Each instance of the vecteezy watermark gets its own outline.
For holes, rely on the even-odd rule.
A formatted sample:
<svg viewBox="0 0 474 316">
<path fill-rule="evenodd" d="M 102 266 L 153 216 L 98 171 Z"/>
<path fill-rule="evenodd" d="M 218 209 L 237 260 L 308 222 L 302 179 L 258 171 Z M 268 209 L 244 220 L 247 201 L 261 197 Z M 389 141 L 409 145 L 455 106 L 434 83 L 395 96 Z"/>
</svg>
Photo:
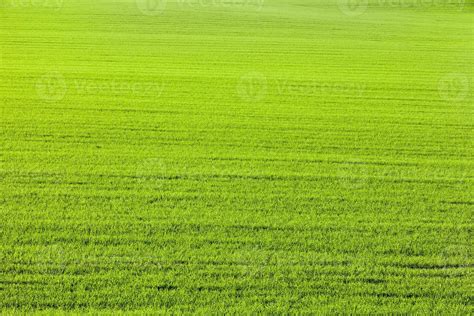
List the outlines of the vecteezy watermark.
<svg viewBox="0 0 474 316">
<path fill-rule="evenodd" d="M 226 173 L 220 164 L 216 164 L 216 159 L 210 157 L 204 158 L 199 158 L 199 162 L 195 159 L 188 161 L 181 159 L 179 161 L 156 157 L 151 157 L 138 161 L 135 168 L 135 173 L 131 175 L 136 179 L 135 184 L 140 191 L 148 193 L 162 191 L 168 188 L 178 181 L 185 179 L 192 181 L 206 181 L 209 179 L 225 177 Z"/>
<path fill-rule="evenodd" d="M 469 81 L 468 77 L 464 74 L 460 73 L 449 73 L 440 78 L 438 82 L 438 92 L 441 99 L 448 102 L 458 102 L 464 100 L 468 96 L 469 90 Z"/>
<path fill-rule="evenodd" d="M 56 11 L 60 10 L 63 6 L 64 4 L 64 0 L 3 0 L 5 1 L 1 1 L 1 3 L 0 7 L 11 8 L 41 8 L 50 9 Z"/>
<path fill-rule="evenodd" d="M 368 7 L 368 0 L 338 0 L 337 3 L 340 11 L 345 15 L 351 17 L 359 16 L 365 13 Z"/>
<path fill-rule="evenodd" d="M 340 163 L 336 172 L 336 180 L 341 189 L 346 190 L 358 190 L 363 188 L 368 185 L 370 171 L 368 167 L 368 163 L 358 159 L 355 159 L 344 163 Z"/>
<path fill-rule="evenodd" d="M 264 0 L 177 0 L 178 5 L 182 7 L 188 7 L 197 9 L 198 8 L 213 8 L 234 9 L 241 9 L 252 8 L 256 11 L 260 11 L 264 4 Z"/>
<path fill-rule="evenodd" d="M 266 76 L 261 73 L 257 72 L 250 72 L 241 76 L 239 81 L 237 85 L 237 92 L 239 96 L 243 101 L 248 102 L 256 102 L 260 101 L 266 97 L 267 91 L 267 80 Z"/>
<path fill-rule="evenodd" d="M 449 245 L 442 249 L 441 256 L 441 268 L 446 269 L 460 269 L 468 267 L 470 263 L 470 249 L 469 245 L 471 244 L 471 238 L 467 238 L 462 244 L 453 244 Z"/>
<path fill-rule="evenodd" d="M 40 76 L 36 81 L 36 92 L 39 99 L 46 101 L 59 101 L 63 99 L 68 92 L 82 95 L 105 94 L 116 96 L 122 95 L 143 96 L 149 96 L 160 97 L 164 90 L 164 82 L 139 82 L 108 80 L 102 80 L 82 79 L 66 80 L 63 74 L 57 71 L 53 71 Z"/>
<path fill-rule="evenodd" d="M 121 267 L 132 267 L 137 270 L 141 270 L 162 269 L 162 258 L 137 251 L 134 255 L 126 255 L 94 254 L 66 251 L 67 248 L 60 244 L 49 244 L 34 252 L 33 261 L 39 273 L 49 275 L 59 275 L 64 274 L 69 267 L 87 267 L 92 268 L 95 266 L 106 263 Z"/>
<path fill-rule="evenodd" d="M 383 7 L 396 9 L 395 8 L 403 9 L 408 8 L 420 8 L 424 9 L 432 7 L 433 8 L 443 8 L 447 9 L 449 8 L 456 9 L 459 11 L 463 11 L 465 4 L 465 0 L 453 0 L 449 1 L 443 0 L 337 0 L 339 9 L 344 15 L 351 17 L 356 17 L 365 13 L 369 7 L 377 7 L 381 8 Z"/>
<path fill-rule="evenodd" d="M 167 4 L 167 0 L 136 0 L 136 5 L 140 12 L 145 15 L 150 16 L 154 16 L 163 14 L 166 8 Z"/>
<path fill-rule="evenodd" d="M 91 267 L 105 263 L 112 264 L 117 267 L 132 267 L 138 270 L 162 269 L 162 261 L 160 257 L 156 256 L 139 253 L 132 255 L 103 255 L 89 254 L 85 253 L 80 255 L 77 259 L 72 262 L 77 265 L 78 265 Z"/>
<path fill-rule="evenodd" d="M 281 96 L 308 96 L 335 95 L 339 94 L 344 95 L 349 95 L 352 97 L 360 97 L 365 93 L 366 87 L 365 83 L 351 82 L 326 82 L 315 80 L 298 80 L 276 79 L 268 80 L 264 74 L 257 72 L 250 72 L 241 76 L 236 86 L 237 93 L 240 99 L 245 102 L 255 102 L 262 101 L 269 94 Z"/>
<path fill-rule="evenodd" d="M 447 8 L 451 7 L 460 11 L 464 8 L 465 4 L 465 0 L 378 0 L 374 3 L 380 7 L 399 8 L 427 8 L 432 7 L 437 8 L 435 7 Z"/>
<path fill-rule="evenodd" d="M 277 93 L 280 95 L 302 95 L 309 96 L 313 95 L 336 94 L 350 94 L 360 98 L 363 95 L 366 89 L 365 84 L 361 83 L 332 82 L 322 82 L 315 80 L 296 81 L 286 80 L 276 80 Z"/>
<path fill-rule="evenodd" d="M 163 93 L 164 87 L 164 82 L 135 82 L 111 80 L 112 81 L 85 80 L 83 79 L 74 80 L 74 87 L 79 94 L 87 94 L 108 93 L 114 95 L 125 95 L 127 94 L 137 96 L 143 96 L 150 95 L 158 97 Z"/>
<path fill-rule="evenodd" d="M 54 71 L 55 72 L 50 72 L 38 78 L 36 82 L 36 91 L 39 98 L 46 101 L 58 101 L 62 99 L 65 95 L 67 90 L 67 86 L 66 81 L 64 77 L 60 72 Z"/>
<path fill-rule="evenodd" d="M 278 261 L 273 251 L 264 249 L 262 243 L 251 244 L 250 246 L 243 251 L 239 251 L 232 254 L 232 260 L 236 263 L 239 268 L 239 272 L 242 278 L 246 279 L 259 280 L 265 279 L 278 265 Z"/>
<path fill-rule="evenodd" d="M 37 250 L 35 257 L 35 261 L 40 269 L 41 273 L 48 274 L 63 274 L 66 269 L 65 251 L 62 245 L 56 244 L 50 244 L 39 250 Z"/>
<path fill-rule="evenodd" d="M 159 158 L 147 158 L 140 162 L 137 166 L 135 176 L 137 180 L 137 184 L 141 191 L 158 191 L 162 188 L 167 176 L 169 176 L 168 172 L 169 172 L 167 163 L 163 159 Z"/>
</svg>

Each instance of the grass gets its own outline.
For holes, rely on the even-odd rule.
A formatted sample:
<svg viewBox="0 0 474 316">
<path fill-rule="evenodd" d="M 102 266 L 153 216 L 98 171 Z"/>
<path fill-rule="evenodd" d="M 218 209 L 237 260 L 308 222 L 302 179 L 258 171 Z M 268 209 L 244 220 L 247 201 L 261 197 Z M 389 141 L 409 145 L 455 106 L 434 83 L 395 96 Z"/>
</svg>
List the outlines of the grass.
<svg viewBox="0 0 474 316">
<path fill-rule="evenodd" d="M 443 3 L 370 1 L 369 6 L 347 7 L 328 1 L 290 0 L 227 2 L 169 1 L 150 8 L 134 1 L 2 1 L 0 8 L 1 193 L 0 198 L 0 310 L 5 313 L 35 312 L 47 314 L 67 311 L 111 314 L 124 313 L 372 313 L 473 314 L 472 282 L 473 132 L 472 99 L 473 59 L 473 6 Z"/>
</svg>

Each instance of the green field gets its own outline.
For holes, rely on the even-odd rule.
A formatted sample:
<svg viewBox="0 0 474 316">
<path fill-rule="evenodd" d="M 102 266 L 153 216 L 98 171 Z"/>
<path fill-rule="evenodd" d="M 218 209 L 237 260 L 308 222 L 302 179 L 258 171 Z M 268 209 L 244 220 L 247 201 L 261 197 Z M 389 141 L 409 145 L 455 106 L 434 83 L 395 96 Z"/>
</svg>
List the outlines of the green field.
<svg viewBox="0 0 474 316">
<path fill-rule="evenodd" d="M 372 0 L 348 5 L 336 0 L 216 0 L 120 1 L 0 0 L 0 313 L 43 312 L 137 313 L 262 314 L 408 313 L 458 315 L 474 314 L 473 260 L 473 87 L 474 7 L 471 1 Z"/>
</svg>

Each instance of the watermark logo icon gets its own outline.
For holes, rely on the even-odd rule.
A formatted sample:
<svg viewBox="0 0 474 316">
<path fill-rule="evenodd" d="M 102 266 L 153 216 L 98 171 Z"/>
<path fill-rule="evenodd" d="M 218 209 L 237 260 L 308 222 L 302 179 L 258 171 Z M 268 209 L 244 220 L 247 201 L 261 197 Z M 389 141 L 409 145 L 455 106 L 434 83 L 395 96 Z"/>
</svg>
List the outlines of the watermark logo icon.
<svg viewBox="0 0 474 316">
<path fill-rule="evenodd" d="M 195 9 L 201 8 L 219 8 L 232 10 L 233 9 L 239 9 L 243 10 L 248 9 L 253 9 L 256 11 L 261 11 L 264 5 L 264 0 L 233 0 L 229 1 L 223 0 L 177 0 L 177 4 L 182 7 L 187 7 Z"/>
<path fill-rule="evenodd" d="M 338 6 L 340 11 L 344 14 L 348 16 L 353 17 L 359 16 L 365 13 L 368 7 L 368 0 L 338 0 Z"/>
<path fill-rule="evenodd" d="M 154 16 L 163 14 L 166 8 L 167 4 L 167 0 L 136 0 L 136 4 L 138 9 L 139 9 L 142 14 L 150 16 Z"/>
<path fill-rule="evenodd" d="M 465 0 L 459 0 L 455 1 L 455 2 L 459 12 L 463 11 L 465 6 Z"/>
<path fill-rule="evenodd" d="M 441 253 L 441 265 L 443 269 L 467 268 L 469 266 L 470 256 L 469 249 L 467 245 L 457 244 L 453 244 L 455 245 L 450 245 L 444 248 Z M 468 245 L 470 240 L 467 240 Z"/>
<path fill-rule="evenodd" d="M 254 4 L 256 8 L 256 11 L 261 11 L 264 5 L 264 0 L 256 0 L 254 1 L 250 1 L 250 3 Z"/>
<path fill-rule="evenodd" d="M 44 75 L 37 79 L 36 84 L 36 91 L 39 98 L 46 101 L 59 101 L 63 99 L 67 91 L 67 86 L 66 81 L 64 77 L 61 73 L 57 72 L 51 72 Z"/>
<path fill-rule="evenodd" d="M 341 163 L 336 172 L 336 176 L 338 184 L 342 189 L 347 190 L 358 190 L 363 188 L 367 186 L 369 182 L 369 171 L 367 162 L 359 160 L 352 160 L 349 162 Z"/>
<path fill-rule="evenodd" d="M 64 249 L 61 245 L 57 244 L 48 245 L 37 253 L 36 260 L 41 272 L 47 274 L 54 274 L 56 275 L 64 273 L 67 267 L 65 257 L 65 253 Z"/>
<path fill-rule="evenodd" d="M 469 90 L 469 81 L 468 77 L 464 74 L 460 73 L 450 73 L 443 76 L 438 82 L 438 90 L 440 98 L 445 101 L 452 102 L 458 102 L 463 100 L 467 97 Z"/>
<path fill-rule="evenodd" d="M 4 2 L 0 0 L 0 8 L 3 7 L 20 8 L 24 9 L 29 8 L 36 8 L 47 9 L 57 11 L 61 10 L 64 4 L 64 0 L 5 0 Z"/>
<path fill-rule="evenodd" d="M 430 8 L 428 7 L 449 9 L 451 8 L 456 9 L 459 11 L 463 11 L 465 4 L 465 0 L 452 0 L 448 1 L 442 0 L 379 0 L 374 4 L 380 7 L 399 8 L 405 9 L 410 8 Z"/>
<path fill-rule="evenodd" d="M 135 175 L 137 179 L 137 183 L 140 188 L 145 191 L 157 191 L 161 189 L 166 178 L 167 173 L 168 169 L 167 165 L 162 158 L 149 158 L 142 161 L 137 167 Z"/>
<path fill-rule="evenodd" d="M 267 91 L 267 80 L 266 76 L 261 73 L 257 72 L 249 72 L 249 73 L 242 75 L 237 85 L 237 92 L 239 96 L 243 101 L 250 102 L 256 102 L 260 101 L 266 97 Z"/>
</svg>

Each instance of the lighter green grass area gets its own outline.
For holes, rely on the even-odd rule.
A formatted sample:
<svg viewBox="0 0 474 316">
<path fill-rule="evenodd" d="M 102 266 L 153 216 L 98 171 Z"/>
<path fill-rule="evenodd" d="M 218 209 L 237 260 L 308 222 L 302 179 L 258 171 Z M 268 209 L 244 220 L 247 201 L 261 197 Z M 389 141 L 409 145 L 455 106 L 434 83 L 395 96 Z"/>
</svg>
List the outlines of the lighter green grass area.
<svg viewBox="0 0 474 316">
<path fill-rule="evenodd" d="M 372 0 L 362 13 L 356 10 L 345 14 L 334 1 L 294 0 L 226 2 L 168 1 L 162 12 L 141 12 L 133 0 L 73 1 L 55 2 L 0 0 L 0 311 L 7 313 L 35 312 L 46 315 L 66 312 L 98 314 L 208 313 L 371 313 L 474 314 L 472 238 L 473 228 L 473 5 L 469 0 L 462 7 L 439 1 L 410 6 Z"/>
</svg>

